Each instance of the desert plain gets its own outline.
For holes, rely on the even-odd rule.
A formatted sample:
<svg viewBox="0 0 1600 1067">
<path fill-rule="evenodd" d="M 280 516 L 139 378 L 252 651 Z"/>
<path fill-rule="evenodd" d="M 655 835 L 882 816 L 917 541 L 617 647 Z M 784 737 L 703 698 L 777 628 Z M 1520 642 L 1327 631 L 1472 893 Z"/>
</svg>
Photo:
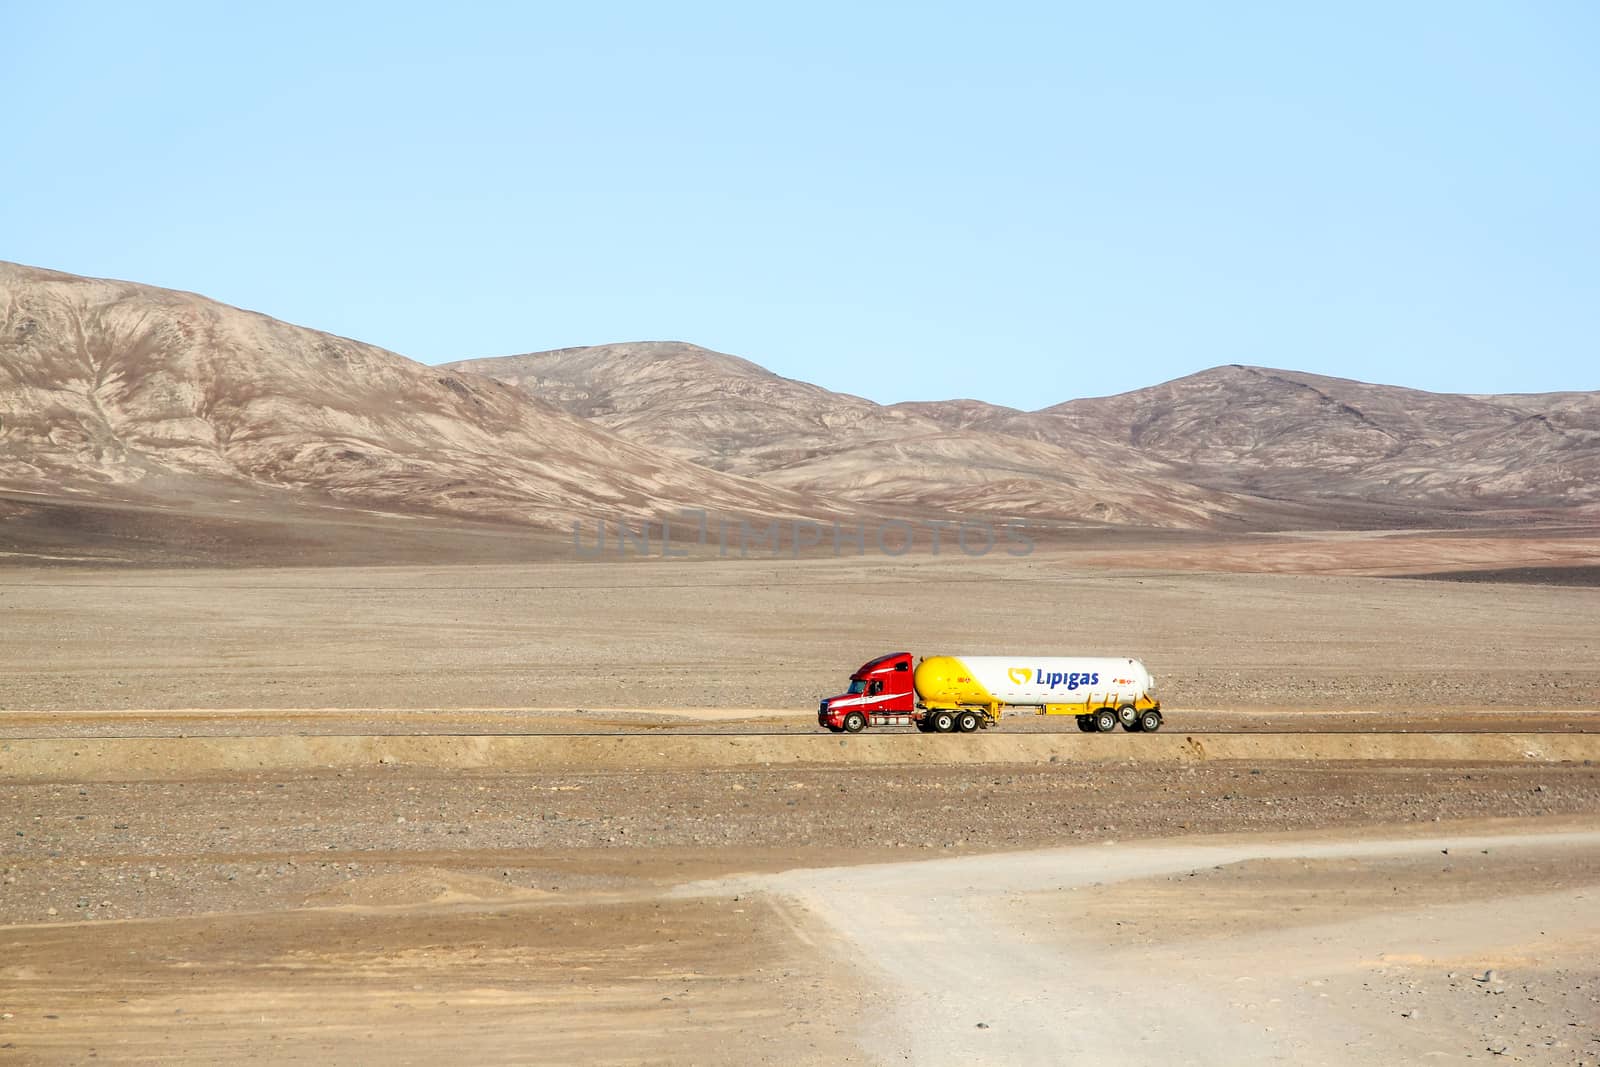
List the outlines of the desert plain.
<svg viewBox="0 0 1600 1067">
<path fill-rule="evenodd" d="M 19 565 L 0 572 L 0 1063 L 1029 1063 L 1600 1062 L 1600 597 L 1593 584 L 1597 542 L 1581 528 L 1530 535 L 1436 532 L 1062 541 L 1023 558 L 575 560 L 550 551 L 518 564 L 171 569 Z M 1161 734 L 1082 735 L 1069 719 L 1014 715 L 974 738 L 879 729 L 843 739 L 816 728 L 814 707 L 868 657 L 898 651 L 1135 654 L 1156 673 L 1168 720 Z"/>
</svg>

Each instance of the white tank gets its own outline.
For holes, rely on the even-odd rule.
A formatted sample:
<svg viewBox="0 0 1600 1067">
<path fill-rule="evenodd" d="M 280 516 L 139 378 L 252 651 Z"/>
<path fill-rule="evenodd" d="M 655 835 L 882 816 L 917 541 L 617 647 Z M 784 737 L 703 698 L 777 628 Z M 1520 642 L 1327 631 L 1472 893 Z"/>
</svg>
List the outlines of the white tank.
<svg viewBox="0 0 1600 1067">
<path fill-rule="evenodd" d="M 1154 680 L 1141 661 L 1130 658 L 1098 657 L 964 656 L 950 657 L 964 667 L 972 679 L 1000 703 L 1027 706 L 1057 705 L 1112 706 L 1155 702 Z"/>
</svg>

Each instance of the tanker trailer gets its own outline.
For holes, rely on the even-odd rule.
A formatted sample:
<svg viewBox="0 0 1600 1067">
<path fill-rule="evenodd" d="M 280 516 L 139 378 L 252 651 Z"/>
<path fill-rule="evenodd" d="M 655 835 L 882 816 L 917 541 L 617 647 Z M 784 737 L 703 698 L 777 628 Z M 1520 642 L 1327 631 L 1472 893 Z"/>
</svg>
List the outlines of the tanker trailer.
<svg viewBox="0 0 1600 1067">
<path fill-rule="evenodd" d="M 1155 732 L 1164 722 L 1153 676 L 1139 660 L 1124 657 L 932 656 L 913 664 L 913 654 L 901 651 L 873 659 L 854 672 L 847 692 L 820 701 L 818 723 L 834 732 L 857 732 L 870 726 L 913 726 L 925 732 L 974 732 L 997 724 L 1006 709 L 1031 711 L 1040 715 L 1073 715 L 1081 731 L 1110 733 L 1119 723 L 1130 732 Z"/>
</svg>

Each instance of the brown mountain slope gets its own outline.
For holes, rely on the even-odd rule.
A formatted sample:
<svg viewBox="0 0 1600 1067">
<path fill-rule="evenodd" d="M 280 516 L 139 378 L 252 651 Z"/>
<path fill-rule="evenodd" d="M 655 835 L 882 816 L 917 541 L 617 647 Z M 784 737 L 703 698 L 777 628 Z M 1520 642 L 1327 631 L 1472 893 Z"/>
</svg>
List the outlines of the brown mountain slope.
<svg viewBox="0 0 1600 1067">
<path fill-rule="evenodd" d="M 877 504 L 1159 525 L 1384 526 L 1517 520 L 1534 511 L 1569 513 L 1600 503 L 1600 393 L 1485 397 L 1440 394 L 1253 367 L 1223 367 L 1118 396 L 1076 400 L 1031 413 L 971 400 L 881 405 L 774 375 L 747 361 L 680 344 L 628 344 L 556 351 L 457 364 L 503 378 L 636 439 L 776 484 Z"/>
<path fill-rule="evenodd" d="M 1023 413 L 1016 409 L 997 405 L 974 399 L 958 399 L 943 401 L 909 401 L 891 405 L 890 410 L 922 416 L 950 429 L 962 429 L 989 424 L 999 419 Z"/>
<path fill-rule="evenodd" d="M 185 293 L 0 263 L 0 489 L 77 495 L 83 499 L 141 501 L 212 497 L 247 491 L 274 493 L 284 506 L 312 501 L 548 525 L 603 513 L 647 514 L 684 506 L 772 514 L 814 513 L 815 504 L 797 494 L 712 471 L 623 439 L 495 380 L 431 368 L 381 349 L 291 325 Z"/>
<path fill-rule="evenodd" d="M 480 373 L 520 387 L 531 394 L 614 431 L 719 470 L 760 475 L 784 465 L 810 449 L 813 443 L 843 437 L 855 439 L 900 438 L 916 420 L 863 399 L 783 377 L 743 359 L 680 342 L 641 342 L 575 348 L 445 364 L 446 369 Z"/>
<path fill-rule="evenodd" d="M 1228 494 L 1199 489 L 1160 474 L 1160 466 L 1124 448 L 1109 456 L 1091 454 L 1075 442 L 1031 440 L 972 428 L 972 423 L 1017 412 L 976 401 L 886 406 L 777 375 L 743 359 L 674 341 L 596 346 L 446 364 L 448 369 L 481 373 L 515 385 L 620 434 L 716 468 L 756 477 L 772 485 L 849 500 L 870 507 L 1015 515 L 1154 526 L 1204 526 L 1238 512 L 1243 505 Z"/>
<path fill-rule="evenodd" d="M 1482 396 L 1442 394 L 1259 367 L 1227 366 L 1113 397 L 1074 400 L 1037 412 L 998 417 L 982 423 L 989 429 L 1055 443 L 1098 436 L 1170 465 L 1177 477 L 1224 491 L 1301 500 L 1339 498 L 1431 509 L 1479 511 L 1507 508 L 1564 508 L 1600 502 L 1600 393 Z"/>
</svg>

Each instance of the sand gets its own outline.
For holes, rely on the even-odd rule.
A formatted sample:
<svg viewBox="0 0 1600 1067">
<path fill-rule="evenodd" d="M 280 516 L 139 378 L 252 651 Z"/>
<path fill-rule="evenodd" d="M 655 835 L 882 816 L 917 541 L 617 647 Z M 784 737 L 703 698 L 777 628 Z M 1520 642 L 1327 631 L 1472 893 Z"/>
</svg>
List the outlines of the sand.
<svg viewBox="0 0 1600 1067">
<path fill-rule="evenodd" d="M 1193 557 L 1171 571 L 1062 553 L 1029 561 L 904 560 L 142 571 L 7 569 L 0 585 L 0 1062 L 539 1063 L 1424 1062 L 1507 1057 L 1535 1063 L 1594 1063 L 1600 778 L 1591 749 L 1600 737 L 1600 603 L 1591 587 L 1208 571 Z M 974 739 L 884 732 L 846 740 L 817 732 L 811 710 L 860 662 L 883 651 L 983 651 L 1021 649 L 1139 654 L 1160 679 L 1170 719 L 1161 735 L 1079 735 L 1069 720 L 1016 717 Z M 1307 559 L 1349 559 L 1332 539 L 1309 547 Z"/>
<path fill-rule="evenodd" d="M 880 1009 L 864 1029 L 864 1046 L 881 1062 L 958 1065 L 1037 1063 L 1343 1064 L 1356 1059 L 1413 1063 L 1508 1055 L 1520 1062 L 1569 1063 L 1600 1057 L 1600 966 L 1600 829 L 1487 836 L 1460 831 L 1416 840 L 1348 840 L 1161 842 L 814 871 L 732 881 L 724 887 L 777 893 L 834 928 L 840 954 L 854 958 L 879 989 Z M 1226 879 L 1230 900 L 1247 896 L 1253 907 L 1216 908 L 1210 884 Z M 1322 892 L 1295 894 L 1309 881 Z M 1334 867 L 1306 878 L 1314 864 Z"/>
<path fill-rule="evenodd" d="M 1590 708 L 1600 706 L 1600 595 L 1592 588 L 1402 580 L 1326 575 L 1106 570 L 1063 553 L 1018 561 L 936 558 L 496 566 L 158 571 L 0 570 L 0 709 L 373 708 L 400 710 L 681 707 L 815 709 L 817 697 L 841 691 L 854 667 L 886 651 L 1133 655 L 1147 662 L 1171 707 L 1384 710 L 1397 717 L 1439 708 Z"/>
</svg>

